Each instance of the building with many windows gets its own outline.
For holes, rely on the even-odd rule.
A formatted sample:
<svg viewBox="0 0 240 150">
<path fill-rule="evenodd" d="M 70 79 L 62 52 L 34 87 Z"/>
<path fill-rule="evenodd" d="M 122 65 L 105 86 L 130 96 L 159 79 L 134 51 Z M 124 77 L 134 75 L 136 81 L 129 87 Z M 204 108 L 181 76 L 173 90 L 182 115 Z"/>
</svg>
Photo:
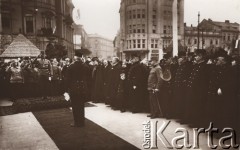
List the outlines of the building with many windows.
<svg viewBox="0 0 240 150">
<path fill-rule="evenodd" d="M 68 51 L 68 57 L 73 57 L 74 53 L 73 36 L 73 30 L 72 23 L 73 25 L 72 12 L 74 7 L 71 0 L 1 0 L 0 7 L 1 7 L 0 16 L 0 50 L 4 51 L 13 40 L 19 33 L 23 34 L 33 43 L 41 50 L 46 50 L 47 45 L 52 44 L 58 43 L 64 45 Z"/>
<path fill-rule="evenodd" d="M 209 51 L 213 51 L 217 48 L 221 47 L 227 51 L 233 52 L 235 48 L 235 44 L 240 34 L 240 24 L 236 23 L 231 23 L 228 19 L 224 22 L 214 21 L 210 19 L 203 19 L 201 23 L 200 21 L 199 27 L 200 28 L 191 26 L 189 27 L 185 26 L 185 36 L 184 40 L 185 45 L 189 51 L 193 51 L 198 48 L 198 38 L 199 40 L 199 48 L 201 49 L 205 49 Z"/>
<path fill-rule="evenodd" d="M 113 41 L 104 37 L 101 36 L 97 34 L 89 34 L 88 36 L 88 40 L 90 47 L 89 47 L 91 52 L 92 52 L 91 56 L 94 57 L 102 58 L 105 59 L 109 59 L 114 56 L 115 56 Z"/>
<path fill-rule="evenodd" d="M 152 57 L 159 57 L 159 50 L 165 50 L 172 45 L 173 33 L 173 0 L 121 0 L 120 15 L 120 34 L 122 47 L 121 53 L 128 58 L 133 54 L 139 54 L 142 58 L 145 57 L 151 58 Z M 178 32 L 178 40 L 183 44 L 184 24 L 184 0 L 178 0 L 177 4 Z"/>
</svg>

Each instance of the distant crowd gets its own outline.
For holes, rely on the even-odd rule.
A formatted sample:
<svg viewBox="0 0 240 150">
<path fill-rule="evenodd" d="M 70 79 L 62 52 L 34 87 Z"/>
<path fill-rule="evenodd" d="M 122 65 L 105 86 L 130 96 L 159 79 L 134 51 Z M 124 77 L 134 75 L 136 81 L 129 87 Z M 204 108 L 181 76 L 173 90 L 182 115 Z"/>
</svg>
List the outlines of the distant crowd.
<svg viewBox="0 0 240 150">
<path fill-rule="evenodd" d="M 130 111 L 134 113 L 146 112 L 150 113 L 149 117 L 154 118 L 163 117 L 171 119 L 177 119 L 182 123 L 195 124 L 207 126 L 210 122 L 214 122 L 217 127 L 222 127 L 231 126 L 237 129 L 240 125 L 240 66 L 239 57 L 230 56 L 223 50 L 217 51 L 214 55 L 210 56 L 203 50 L 196 50 L 196 53 L 180 53 L 175 58 L 168 54 L 164 55 L 163 59 L 159 61 L 155 58 L 149 60 L 145 59 L 141 60 L 137 55 L 133 55 L 131 59 L 122 61 L 117 57 L 113 57 L 111 61 L 104 59 L 86 57 L 82 58 L 82 62 L 88 67 L 88 90 L 87 101 L 91 101 L 95 103 L 104 103 L 110 106 L 114 110 L 120 110 L 121 112 Z M 11 97 L 13 101 L 21 97 L 32 97 L 41 96 L 45 100 L 49 96 L 53 96 L 62 95 L 67 90 L 67 76 L 68 68 L 73 62 L 68 58 L 59 60 L 55 59 L 47 60 L 44 56 L 35 59 L 25 58 L 0 63 L 0 88 L 2 97 Z"/>
</svg>

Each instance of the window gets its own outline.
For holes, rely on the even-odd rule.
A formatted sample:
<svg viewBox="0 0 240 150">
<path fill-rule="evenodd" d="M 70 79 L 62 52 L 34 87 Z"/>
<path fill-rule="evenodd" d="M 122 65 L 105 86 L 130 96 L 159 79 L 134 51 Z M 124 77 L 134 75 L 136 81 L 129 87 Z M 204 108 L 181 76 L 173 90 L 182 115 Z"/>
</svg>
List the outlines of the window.
<svg viewBox="0 0 240 150">
<path fill-rule="evenodd" d="M 10 13 L 2 13 L 2 25 L 3 31 L 11 28 L 11 18 Z"/>
<path fill-rule="evenodd" d="M 133 25 L 133 33 L 136 33 L 136 25 Z"/>
<path fill-rule="evenodd" d="M 143 39 L 142 40 L 142 48 L 145 48 L 145 41 L 147 40 Z"/>
<path fill-rule="evenodd" d="M 197 44 L 197 39 L 194 39 L 194 44 Z"/>
<path fill-rule="evenodd" d="M 202 43 L 203 44 L 205 44 L 205 40 L 203 38 Z"/>
<path fill-rule="evenodd" d="M 51 18 L 47 17 L 49 18 L 46 18 L 46 25 L 45 23 L 46 27 L 45 25 L 46 28 L 51 28 L 52 27 L 51 22 Z"/>
<path fill-rule="evenodd" d="M 26 14 L 25 19 L 25 29 L 26 33 L 34 33 L 34 20 L 32 15 L 30 14 Z"/>
<path fill-rule="evenodd" d="M 189 38 L 188 40 L 188 44 L 191 44 L 191 39 Z"/>
<path fill-rule="evenodd" d="M 142 17 L 144 20 L 145 16 L 145 9 L 142 9 Z"/>
<path fill-rule="evenodd" d="M 132 31 L 132 25 L 129 25 L 129 32 L 131 35 Z"/>
<path fill-rule="evenodd" d="M 167 32 L 167 27 L 168 26 L 164 25 L 163 33 L 166 34 Z"/>
<path fill-rule="evenodd" d="M 212 45 L 213 44 L 213 40 L 211 39 L 210 41 L 210 45 Z"/>
<path fill-rule="evenodd" d="M 153 29 L 152 32 L 155 33 L 156 33 L 156 25 L 153 25 Z"/>
<path fill-rule="evenodd" d="M 158 39 L 152 39 L 151 42 L 151 48 L 158 48 Z"/>
<path fill-rule="evenodd" d="M 136 40 L 133 40 L 133 48 L 136 48 Z"/>
<path fill-rule="evenodd" d="M 168 33 L 171 34 L 172 32 L 172 26 L 168 26 Z"/>
<path fill-rule="evenodd" d="M 155 47 L 153 48 L 158 48 L 158 40 L 155 40 Z"/>
<path fill-rule="evenodd" d="M 129 40 L 129 47 L 131 50 L 132 46 L 132 42 L 133 41 Z"/>
<path fill-rule="evenodd" d="M 137 26 L 137 33 L 141 33 L 141 25 L 139 23 Z"/>
<path fill-rule="evenodd" d="M 231 39 L 230 35 L 228 35 L 228 41 L 232 40 Z"/>
<path fill-rule="evenodd" d="M 136 10 L 133 10 L 133 17 L 131 18 L 135 19 L 136 17 Z"/>
<path fill-rule="evenodd" d="M 154 39 L 152 39 L 151 42 L 151 48 L 154 48 Z"/>
<path fill-rule="evenodd" d="M 129 19 L 133 18 L 132 17 L 132 11 L 129 11 Z"/>
<path fill-rule="evenodd" d="M 142 33 L 145 33 L 145 24 L 142 24 Z"/>
<path fill-rule="evenodd" d="M 140 19 L 141 17 L 141 10 L 139 8 L 137 11 L 137 18 Z"/>
<path fill-rule="evenodd" d="M 218 44 L 218 40 L 217 39 L 215 43 L 216 43 L 217 46 Z"/>
<path fill-rule="evenodd" d="M 137 44 L 138 46 L 136 47 L 141 48 L 141 40 L 139 39 L 137 40 Z"/>
</svg>

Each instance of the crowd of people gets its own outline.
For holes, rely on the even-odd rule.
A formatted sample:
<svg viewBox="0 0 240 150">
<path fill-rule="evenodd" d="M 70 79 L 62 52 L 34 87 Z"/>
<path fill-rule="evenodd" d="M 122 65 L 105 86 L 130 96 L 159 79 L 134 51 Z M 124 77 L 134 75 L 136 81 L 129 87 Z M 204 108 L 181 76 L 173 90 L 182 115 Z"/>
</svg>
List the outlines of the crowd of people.
<svg viewBox="0 0 240 150">
<path fill-rule="evenodd" d="M 239 58 L 230 56 L 223 50 L 219 50 L 213 55 L 207 55 L 206 50 L 196 50 L 195 53 L 188 53 L 180 52 L 177 57 L 172 57 L 168 54 L 164 55 L 163 59 L 159 62 L 157 58 L 149 60 L 145 59 L 141 60 L 137 55 L 133 55 L 131 59 L 122 61 L 117 57 L 113 57 L 111 61 L 105 59 L 101 60 L 96 57 L 92 58 L 88 57 L 84 58 L 82 56 L 81 62 L 86 66 L 87 78 L 87 92 L 86 101 L 91 101 L 95 103 L 104 103 L 109 106 L 114 110 L 119 110 L 122 112 L 129 111 L 133 113 L 138 113 L 145 112 L 149 113 L 148 117 L 154 118 L 163 117 L 170 119 L 177 119 L 182 123 L 208 126 L 210 122 L 214 123 L 216 127 L 231 127 L 236 128 L 240 126 L 240 95 L 239 91 L 240 81 L 240 65 Z M 43 55 L 39 58 L 35 59 L 26 58 L 8 62 L 8 63 L 1 62 L 0 71 L 0 82 L 1 96 L 9 96 L 14 100 L 20 97 L 41 96 L 45 99 L 49 96 L 57 95 L 61 95 L 68 90 L 68 69 L 72 62 L 69 58 L 62 60 L 53 59 L 48 60 Z"/>
</svg>

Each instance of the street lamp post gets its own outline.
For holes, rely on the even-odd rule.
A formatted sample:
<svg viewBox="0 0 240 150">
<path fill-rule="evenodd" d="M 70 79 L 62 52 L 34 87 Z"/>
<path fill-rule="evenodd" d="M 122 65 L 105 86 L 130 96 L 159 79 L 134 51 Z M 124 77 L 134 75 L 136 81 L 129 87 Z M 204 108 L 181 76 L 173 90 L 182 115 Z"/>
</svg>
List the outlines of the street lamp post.
<svg viewBox="0 0 240 150">
<path fill-rule="evenodd" d="M 198 12 L 198 29 L 197 27 L 198 31 L 198 45 L 197 46 L 199 50 L 200 40 L 200 33 L 199 28 L 200 16 L 200 12 Z"/>
<path fill-rule="evenodd" d="M 202 27 L 202 49 L 204 49 L 204 32 Z"/>
</svg>

